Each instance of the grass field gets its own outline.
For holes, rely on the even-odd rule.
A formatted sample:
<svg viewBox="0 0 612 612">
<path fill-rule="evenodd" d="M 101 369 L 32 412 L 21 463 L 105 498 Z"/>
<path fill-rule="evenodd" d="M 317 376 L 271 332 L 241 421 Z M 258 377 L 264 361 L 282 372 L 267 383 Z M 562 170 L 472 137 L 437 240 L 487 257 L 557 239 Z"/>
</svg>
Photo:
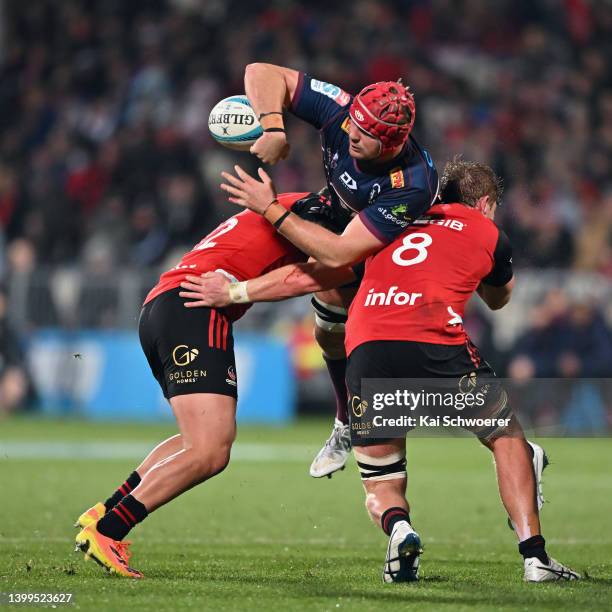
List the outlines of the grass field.
<svg viewBox="0 0 612 612">
<path fill-rule="evenodd" d="M 71 525 L 82 510 L 105 497 L 130 473 L 142 451 L 174 430 L 165 426 L 117 425 L 10 420 L 0 422 L 0 591 L 74 592 L 75 608 L 86 610 L 152 609 L 165 610 L 381 610 L 417 607 L 421 610 L 499 609 L 612 610 L 612 442 L 608 439 L 557 439 L 544 441 L 552 463 L 545 476 L 544 532 L 552 555 L 590 577 L 581 583 L 530 585 L 522 583 L 522 564 L 498 498 L 490 455 L 473 439 L 413 439 L 408 446 L 409 488 L 414 526 L 424 539 L 421 582 L 414 584 L 382 585 L 381 572 L 387 538 L 369 522 L 364 509 L 361 487 L 354 463 L 331 480 L 314 481 L 307 475 L 309 460 L 328 433 L 328 423 L 316 421 L 276 430 L 242 427 L 231 466 L 221 475 L 154 513 L 131 534 L 134 543 L 132 564 L 146 574 L 144 581 L 132 581 L 110 576 L 72 550 L 75 531 Z"/>
</svg>

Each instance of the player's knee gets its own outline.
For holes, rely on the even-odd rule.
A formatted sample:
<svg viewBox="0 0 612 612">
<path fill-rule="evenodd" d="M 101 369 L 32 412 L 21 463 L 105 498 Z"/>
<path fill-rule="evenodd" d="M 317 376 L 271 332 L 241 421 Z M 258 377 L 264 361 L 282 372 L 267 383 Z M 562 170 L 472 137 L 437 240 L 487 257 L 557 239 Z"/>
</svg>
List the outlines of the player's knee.
<svg viewBox="0 0 612 612">
<path fill-rule="evenodd" d="M 210 467 L 210 477 L 215 476 L 219 474 L 225 470 L 229 463 L 230 459 L 230 454 L 229 449 L 227 451 L 217 455 L 215 457 L 211 462 Z"/>
<path fill-rule="evenodd" d="M 405 450 L 394 452 L 382 457 L 372 457 L 360 451 L 358 447 L 354 447 L 354 453 L 362 480 L 366 483 L 377 483 L 383 481 L 389 481 L 407 478 Z M 366 504 L 368 503 L 366 498 Z"/>
<path fill-rule="evenodd" d="M 315 313 L 315 337 L 325 356 L 331 359 L 340 359 L 345 357 L 344 340 L 345 325 L 347 318 L 347 311 L 345 308 L 326 303 L 322 301 L 314 295 L 311 302 Z"/>
<path fill-rule="evenodd" d="M 207 448 L 202 452 L 196 454 L 192 463 L 195 478 L 200 482 L 210 478 L 222 472 L 227 466 L 230 460 L 231 442 L 226 443 Z"/>
</svg>

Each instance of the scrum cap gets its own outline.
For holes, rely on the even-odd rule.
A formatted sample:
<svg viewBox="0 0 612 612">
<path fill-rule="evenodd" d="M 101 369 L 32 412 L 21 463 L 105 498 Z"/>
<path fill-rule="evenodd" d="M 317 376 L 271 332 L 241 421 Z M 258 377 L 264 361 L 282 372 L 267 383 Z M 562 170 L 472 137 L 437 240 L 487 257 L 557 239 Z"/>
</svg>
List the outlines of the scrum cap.
<svg viewBox="0 0 612 612">
<path fill-rule="evenodd" d="M 400 82 L 386 81 L 366 86 L 355 97 L 349 110 L 350 116 L 358 127 L 381 142 L 380 156 L 406 141 L 412 129 L 415 118 L 415 104 L 413 96 L 407 87 Z"/>
</svg>

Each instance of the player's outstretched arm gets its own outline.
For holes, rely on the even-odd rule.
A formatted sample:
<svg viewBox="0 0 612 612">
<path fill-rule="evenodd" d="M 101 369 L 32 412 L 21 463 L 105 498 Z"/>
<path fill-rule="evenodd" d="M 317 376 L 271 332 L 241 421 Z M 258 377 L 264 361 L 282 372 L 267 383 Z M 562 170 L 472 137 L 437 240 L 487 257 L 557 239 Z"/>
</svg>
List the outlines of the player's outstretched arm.
<svg viewBox="0 0 612 612">
<path fill-rule="evenodd" d="M 274 164 L 281 159 L 285 159 L 289 152 L 289 145 L 287 141 L 282 111 L 290 105 L 298 84 L 299 73 L 292 69 L 265 63 L 253 63 L 246 66 L 244 80 L 246 94 L 265 133 L 251 147 L 250 152 L 266 163 Z"/>
<path fill-rule="evenodd" d="M 260 182 L 252 177 L 236 164 L 235 168 L 236 176 L 222 171 L 222 175 L 226 182 L 220 187 L 229 194 L 229 201 L 252 210 L 262 215 L 286 238 L 301 250 L 326 266 L 337 268 L 348 266 L 363 260 L 369 255 L 383 248 L 384 244 L 368 230 L 359 217 L 355 217 L 340 236 L 320 226 L 302 219 L 288 211 L 276 201 L 276 194 L 274 186 L 270 178 L 261 167 L 258 171 Z"/>
<path fill-rule="evenodd" d="M 498 287 L 486 284 L 481 282 L 476 291 L 491 310 L 498 310 L 504 307 L 509 302 L 514 285 L 514 278 L 513 276 L 509 282 L 502 286 Z"/>
<path fill-rule="evenodd" d="M 223 307 L 236 303 L 246 303 L 266 301 L 277 301 L 318 291 L 332 289 L 355 280 L 355 275 L 350 268 L 331 268 L 316 262 L 293 264 L 272 271 L 260 277 L 237 283 L 231 283 L 226 276 L 217 272 L 209 272 L 199 276 L 188 275 L 181 285 L 182 291 L 178 294 L 182 297 L 191 300 L 185 303 L 185 307 Z"/>
</svg>

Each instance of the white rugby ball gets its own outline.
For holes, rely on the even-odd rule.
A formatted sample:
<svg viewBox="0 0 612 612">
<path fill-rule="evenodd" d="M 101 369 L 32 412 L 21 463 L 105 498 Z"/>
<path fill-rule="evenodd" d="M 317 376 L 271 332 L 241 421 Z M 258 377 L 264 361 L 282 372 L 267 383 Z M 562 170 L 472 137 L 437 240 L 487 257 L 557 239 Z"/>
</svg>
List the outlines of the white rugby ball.
<svg viewBox="0 0 612 612">
<path fill-rule="evenodd" d="M 247 151 L 263 133 L 262 129 L 246 95 L 237 95 L 226 98 L 217 103 L 210 113 L 208 121 L 209 132 L 216 141 L 224 146 L 234 150 Z"/>
</svg>

